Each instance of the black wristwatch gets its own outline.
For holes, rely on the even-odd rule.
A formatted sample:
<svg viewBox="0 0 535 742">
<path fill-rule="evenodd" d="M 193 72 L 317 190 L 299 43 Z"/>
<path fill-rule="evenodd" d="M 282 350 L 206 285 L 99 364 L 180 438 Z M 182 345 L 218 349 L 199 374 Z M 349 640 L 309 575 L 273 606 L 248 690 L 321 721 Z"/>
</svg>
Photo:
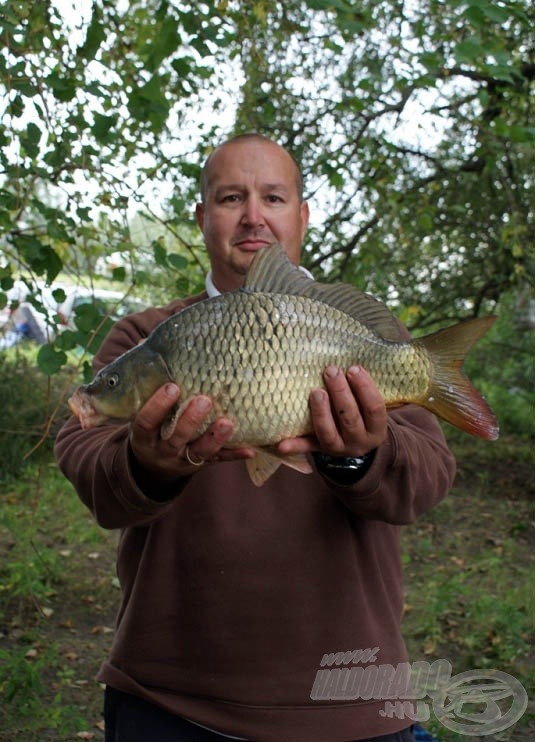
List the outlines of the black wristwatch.
<svg viewBox="0 0 535 742">
<path fill-rule="evenodd" d="M 355 483 L 361 479 L 369 469 L 375 456 L 375 449 L 359 457 L 336 457 L 321 453 L 314 453 L 313 455 L 318 471 L 335 484 L 344 485 L 350 485 Z"/>
</svg>

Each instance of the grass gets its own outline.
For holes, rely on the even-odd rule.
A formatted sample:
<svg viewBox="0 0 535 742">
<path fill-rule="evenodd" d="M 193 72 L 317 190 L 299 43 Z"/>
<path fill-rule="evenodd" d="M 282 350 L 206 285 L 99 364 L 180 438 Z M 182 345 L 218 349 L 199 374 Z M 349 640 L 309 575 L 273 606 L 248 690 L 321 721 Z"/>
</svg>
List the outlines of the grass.
<svg viewBox="0 0 535 742">
<path fill-rule="evenodd" d="M 3 486 L 0 513 L 0 694 L 4 699 L 0 709 L 0 741 L 31 741 L 78 739 L 77 734 L 94 734 L 100 716 L 101 694 L 94 678 L 108 642 L 118 597 L 117 584 L 113 569 L 114 536 L 99 529 L 54 464 L 49 460 L 45 464 L 28 468 L 20 479 Z"/>
<path fill-rule="evenodd" d="M 110 646 L 113 621 L 119 598 L 114 570 L 116 536 L 99 529 L 48 456 L 29 466 L 18 479 L 2 486 L 0 513 L 0 696 L 0 742 L 43 742 L 47 740 L 100 739 L 102 692 L 94 677 Z M 454 675 L 469 669 L 497 669 L 510 673 L 533 693 L 533 667 L 529 649 L 534 623 L 530 576 L 533 572 L 533 513 L 529 497 L 533 497 L 533 448 L 523 439 L 509 437 L 492 444 L 453 434 L 451 444 L 458 458 L 458 476 L 454 490 L 439 506 L 402 532 L 406 590 L 404 630 L 412 660 L 447 659 Z M 533 738 L 534 729 L 527 714 L 499 738 L 525 742 Z M 442 726 L 432 715 L 426 725 L 443 742 L 465 739 Z"/>
<path fill-rule="evenodd" d="M 403 552 L 407 602 L 404 623 L 404 632 L 412 659 L 424 659 L 430 662 L 442 658 L 450 661 L 453 675 L 469 670 L 500 670 L 515 676 L 532 696 L 534 688 L 533 663 L 530 649 L 533 639 L 534 618 L 533 565 L 533 499 L 535 484 L 533 469 L 534 458 L 531 444 L 521 439 L 508 438 L 491 445 L 481 441 L 453 434 L 451 445 L 457 456 L 458 472 L 455 488 L 442 503 L 403 532 Z M 533 732 L 525 731 L 530 721 L 527 713 L 514 729 L 505 730 L 503 739 L 530 739 Z M 431 719 L 426 726 L 442 740 L 467 739 L 446 730 L 438 721 Z"/>
</svg>

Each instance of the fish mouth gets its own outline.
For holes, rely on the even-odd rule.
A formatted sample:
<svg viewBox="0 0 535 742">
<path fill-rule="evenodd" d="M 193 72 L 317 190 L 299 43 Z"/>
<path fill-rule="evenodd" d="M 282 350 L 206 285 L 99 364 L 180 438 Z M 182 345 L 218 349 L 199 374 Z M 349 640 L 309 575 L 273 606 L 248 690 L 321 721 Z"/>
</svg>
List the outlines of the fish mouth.
<svg viewBox="0 0 535 742">
<path fill-rule="evenodd" d="M 83 430 L 100 425 L 106 418 L 106 416 L 98 412 L 94 406 L 92 401 L 90 395 L 85 392 L 80 386 L 68 400 L 68 405 L 73 415 L 77 417 Z"/>
</svg>

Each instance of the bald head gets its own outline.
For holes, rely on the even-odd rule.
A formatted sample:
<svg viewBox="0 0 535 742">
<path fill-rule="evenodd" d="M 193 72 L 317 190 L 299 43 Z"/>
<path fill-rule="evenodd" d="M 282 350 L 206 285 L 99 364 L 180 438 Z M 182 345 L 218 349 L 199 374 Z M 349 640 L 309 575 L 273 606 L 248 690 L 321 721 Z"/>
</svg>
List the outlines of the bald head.
<svg viewBox="0 0 535 742">
<path fill-rule="evenodd" d="M 260 134 L 254 133 L 246 133 L 235 136 L 224 142 L 213 150 L 206 160 L 201 172 L 200 181 L 200 187 L 201 203 L 205 203 L 211 175 L 211 166 L 218 153 L 224 148 L 236 144 L 249 142 L 263 143 L 278 149 L 287 155 L 293 164 L 295 171 L 295 182 L 299 201 L 303 201 L 304 191 L 304 187 L 302 173 L 299 164 L 291 154 L 287 150 L 271 139 Z"/>
</svg>

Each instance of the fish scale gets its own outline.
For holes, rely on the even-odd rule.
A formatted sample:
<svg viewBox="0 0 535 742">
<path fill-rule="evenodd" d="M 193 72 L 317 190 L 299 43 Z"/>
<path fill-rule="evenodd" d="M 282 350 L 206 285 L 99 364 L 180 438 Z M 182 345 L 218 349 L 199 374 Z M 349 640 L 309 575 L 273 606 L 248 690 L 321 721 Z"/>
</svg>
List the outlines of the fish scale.
<svg viewBox="0 0 535 742">
<path fill-rule="evenodd" d="M 281 456 L 274 445 L 284 438 L 305 435 L 312 431 L 309 404 L 310 391 L 323 385 L 323 371 L 332 364 L 344 370 L 357 363 L 367 370 L 388 407 L 410 402 L 423 406 L 454 425 L 474 435 L 493 440 L 498 436 L 498 425 L 490 408 L 460 370 L 466 353 L 494 322 L 495 317 L 477 318 L 412 341 L 402 337 L 399 324 L 383 304 L 347 284 L 327 285 L 313 281 L 291 264 L 280 246 L 274 245 L 260 251 L 253 260 L 242 289 L 190 305 L 155 328 L 144 343 L 131 349 L 101 370 L 90 384 L 80 387 L 68 402 L 84 429 L 101 423 L 106 419 L 131 420 L 160 386 L 172 380 L 181 388 L 181 410 L 191 397 L 202 393 L 213 400 L 213 412 L 196 435 L 200 435 L 217 416 L 229 416 L 235 425 L 228 446 L 255 447 L 258 456 L 246 462 L 252 480 L 260 486 L 282 463 L 304 472 L 312 471 L 305 456 Z M 171 434 L 179 413 L 165 428 L 166 437 Z"/>
<path fill-rule="evenodd" d="M 423 394 L 428 383 L 426 358 L 409 346 L 395 345 L 383 340 L 348 315 L 311 299 L 240 291 L 189 307 L 178 314 L 172 323 L 165 324 L 145 342 L 151 349 L 165 357 L 172 376 L 180 386 L 184 397 L 202 394 L 212 397 L 215 403 L 214 413 L 207 421 L 204 429 L 221 413 L 235 420 L 236 426 L 229 444 L 268 445 L 278 442 L 281 438 L 307 433 L 312 430 L 308 402 L 310 392 L 323 384 L 322 373 L 326 366 L 334 364 L 344 369 L 357 362 L 369 369 L 386 402 L 401 401 L 398 386 L 403 385 L 405 398 Z M 182 334 L 198 338 L 193 346 L 182 341 Z M 252 396 L 255 400 L 254 406 L 247 406 L 246 401 Z M 388 364 L 383 363 L 388 352 Z M 224 363 L 213 362 L 224 358 Z"/>
</svg>

